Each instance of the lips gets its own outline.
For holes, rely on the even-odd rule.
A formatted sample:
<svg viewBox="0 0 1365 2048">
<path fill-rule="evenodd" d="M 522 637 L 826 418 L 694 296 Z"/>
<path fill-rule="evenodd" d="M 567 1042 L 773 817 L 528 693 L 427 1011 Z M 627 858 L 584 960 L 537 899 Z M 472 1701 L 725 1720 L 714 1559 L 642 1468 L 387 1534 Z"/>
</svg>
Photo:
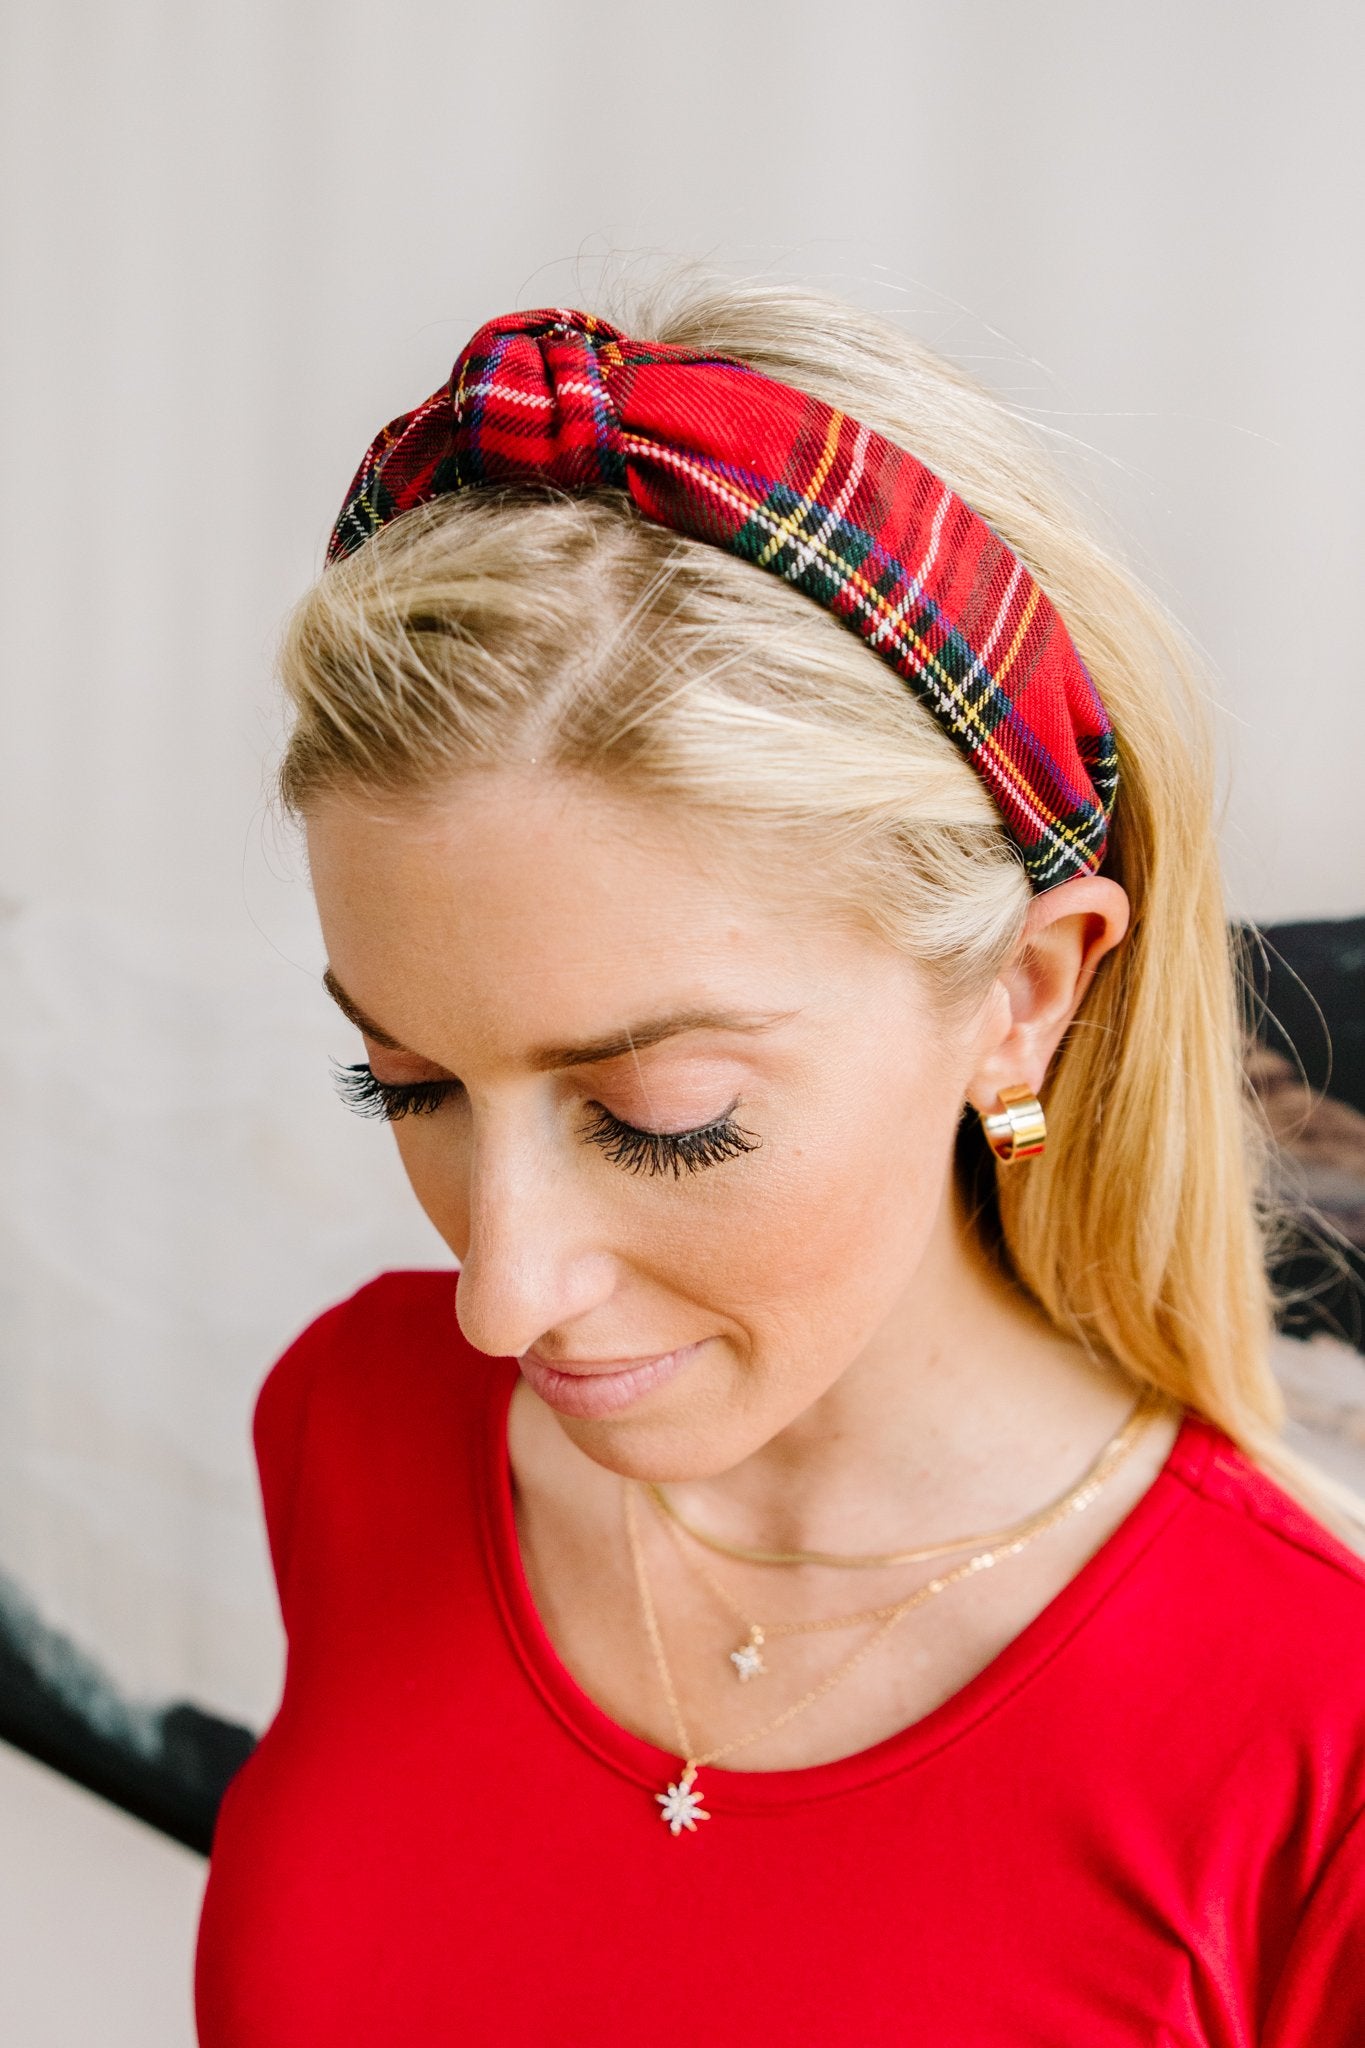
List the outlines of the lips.
<svg viewBox="0 0 1365 2048">
<path fill-rule="evenodd" d="M 529 1351 L 519 1359 L 521 1373 L 539 1397 L 559 1413 L 576 1418 L 595 1418 L 620 1411 L 691 1366 L 707 1339 L 670 1352 L 635 1360 L 575 1360 L 552 1364 Z"/>
</svg>

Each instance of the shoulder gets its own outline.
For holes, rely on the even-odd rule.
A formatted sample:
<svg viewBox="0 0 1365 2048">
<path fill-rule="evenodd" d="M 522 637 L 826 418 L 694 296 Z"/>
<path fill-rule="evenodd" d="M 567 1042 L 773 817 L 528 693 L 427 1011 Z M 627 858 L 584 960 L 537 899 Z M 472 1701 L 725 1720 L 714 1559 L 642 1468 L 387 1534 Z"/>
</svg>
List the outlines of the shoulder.
<svg viewBox="0 0 1365 2048">
<path fill-rule="evenodd" d="M 330 1526 L 339 1502 L 349 1515 L 367 1500 L 373 1527 L 388 1485 L 396 1502 L 411 1506 L 414 1490 L 442 1444 L 471 1440 L 476 1417 L 497 1376 L 515 1372 L 514 1364 L 478 1353 L 462 1338 L 455 1315 L 456 1269 L 406 1269 L 383 1272 L 315 1315 L 289 1342 L 267 1372 L 254 1401 L 251 1430 L 263 1512 L 286 1628 L 292 1632 L 294 1617 L 291 1569 L 298 1531 Z"/>
<path fill-rule="evenodd" d="M 276 1365 L 299 1355 L 315 1356 L 324 1351 L 342 1349 L 381 1328 L 408 1332 L 453 1308 L 458 1277 L 456 1268 L 388 1269 L 360 1285 L 349 1294 L 318 1312 L 292 1339 Z"/>
<path fill-rule="evenodd" d="M 1199 1503 L 1207 1540 L 1223 1553 L 1229 1565 L 1295 1589 L 1307 1600 L 1365 1614 L 1365 1556 L 1350 1548 L 1212 1422 L 1192 1412 L 1168 1466 Z"/>
<path fill-rule="evenodd" d="M 1191 1412 L 1166 1468 L 1185 1491 L 1184 1509 L 1173 1521 L 1156 1592 L 1180 1634 L 1177 1653 L 1225 1697 L 1244 1701 L 1264 1725 L 1308 1735 L 1319 1752 L 1334 1754 L 1357 1780 L 1357 1796 L 1365 1795 L 1365 1562 L 1212 1423 Z"/>
</svg>

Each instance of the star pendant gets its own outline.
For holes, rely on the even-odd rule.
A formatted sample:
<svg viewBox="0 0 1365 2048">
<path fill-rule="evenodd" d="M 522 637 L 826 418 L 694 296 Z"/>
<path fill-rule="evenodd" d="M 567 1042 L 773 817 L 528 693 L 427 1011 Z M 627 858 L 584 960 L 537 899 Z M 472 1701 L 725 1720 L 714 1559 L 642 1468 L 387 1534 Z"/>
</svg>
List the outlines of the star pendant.
<svg viewBox="0 0 1365 2048">
<path fill-rule="evenodd" d="M 696 1775 L 694 1767 L 688 1766 L 683 1772 L 678 1782 L 670 1784 L 666 1792 L 654 1795 L 662 1810 L 661 1816 L 675 1837 L 684 1829 L 695 1832 L 697 1821 L 711 1818 L 701 1805 L 702 1794 L 691 1789 Z"/>
<path fill-rule="evenodd" d="M 740 1681 L 745 1682 L 767 1670 L 760 1648 L 762 1637 L 756 1633 L 749 1640 L 730 1652 L 729 1657 Z"/>
</svg>

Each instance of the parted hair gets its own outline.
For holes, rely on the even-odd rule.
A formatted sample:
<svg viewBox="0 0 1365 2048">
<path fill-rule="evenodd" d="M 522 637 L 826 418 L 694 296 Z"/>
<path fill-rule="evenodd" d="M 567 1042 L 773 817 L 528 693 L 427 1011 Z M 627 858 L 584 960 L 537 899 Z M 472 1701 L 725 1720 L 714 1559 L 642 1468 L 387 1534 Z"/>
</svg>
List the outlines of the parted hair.
<svg viewBox="0 0 1365 2048">
<path fill-rule="evenodd" d="M 480 488 L 442 497 L 402 514 L 322 574 L 291 613 L 279 662 L 292 722 L 276 787 L 295 818 L 326 794 L 438 801 L 460 775 L 530 764 L 685 808 L 691 824 L 745 835 L 911 956 L 932 977 L 947 1021 L 971 1010 L 1021 940 L 1030 886 L 987 789 L 932 715 L 876 655 L 811 599 L 720 549 L 646 521 L 623 492 Z M 1273 1194 L 1271 1139 L 1245 1071 L 1249 1022 L 1247 941 L 1227 920 L 1216 837 L 1213 740 L 1208 688 L 1182 632 L 1082 517 L 1031 428 L 963 372 L 889 321 L 810 287 L 733 280 L 681 265 L 601 314 L 632 335 L 733 355 L 874 427 L 935 470 L 1007 540 L 1060 611 L 1117 730 L 1120 783 L 1105 867 L 1131 899 L 1129 932 L 1100 965 L 1042 1086 L 1049 1138 L 1042 1156 L 1002 1168 L 969 1113 L 959 1127 L 956 1165 L 984 1242 L 1061 1331 L 1219 1425 L 1254 1461 L 1355 1548 L 1365 1534 L 1365 1502 L 1289 1448 L 1271 1354 L 1276 1304 L 1269 1270 L 1288 1227 Z"/>
</svg>

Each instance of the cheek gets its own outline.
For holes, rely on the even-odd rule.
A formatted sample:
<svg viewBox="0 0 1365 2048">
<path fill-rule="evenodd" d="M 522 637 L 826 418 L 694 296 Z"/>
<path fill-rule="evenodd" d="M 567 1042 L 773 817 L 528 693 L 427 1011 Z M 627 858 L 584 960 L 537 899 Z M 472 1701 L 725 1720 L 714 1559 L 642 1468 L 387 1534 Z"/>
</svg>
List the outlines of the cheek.
<svg viewBox="0 0 1365 2048">
<path fill-rule="evenodd" d="M 457 1259 L 465 1258 L 469 1235 L 467 1132 L 462 1109 L 450 1104 L 430 1116 L 404 1117 L 393 1124 L 392 1133 L 406 1176 L 423 1211 Z"/>
<path fill-rule="evenodd" d="M 728 1469 L 807 1410 L 832 1387 L 913 1291 L 939 1218 L 951 1167 L 959 1103 L 953 1088 L 927 1084 L 879 1089 L 872 1103 L 849 1101 L 838 1115 L 806 1118 L 800 1133 L 768 1148 L 765 1162 L 734 1182 L 732 1197 L 695 1221 L 680 1245 L 673 1286 L 710 1311 L 732 1340 L 731 1356 L 704 1390 L 679 1387 L 678 1405 L 659 1427 L 685 1434 L 685 1450 L 674 1440 L 658 1452 L 660 1471 L 694 1476 Z"/>
<path fill-rule="evenodd" d="M 751 1368 L 745 1400 L 801 1405 L 833 1381 L 869 1339 L 911 1285 L 937 1222 L 951 1166 L 960 1102 L 952 1077 L 925 1068 L 886 1077 L 873 1090 L 851 1083 L 834 1098 L 808 1099 L 746 1160 L 716 1169 L 704 1200 L 679 1205 L 673 1285 L 732 1323 Z"/>
</svg>

